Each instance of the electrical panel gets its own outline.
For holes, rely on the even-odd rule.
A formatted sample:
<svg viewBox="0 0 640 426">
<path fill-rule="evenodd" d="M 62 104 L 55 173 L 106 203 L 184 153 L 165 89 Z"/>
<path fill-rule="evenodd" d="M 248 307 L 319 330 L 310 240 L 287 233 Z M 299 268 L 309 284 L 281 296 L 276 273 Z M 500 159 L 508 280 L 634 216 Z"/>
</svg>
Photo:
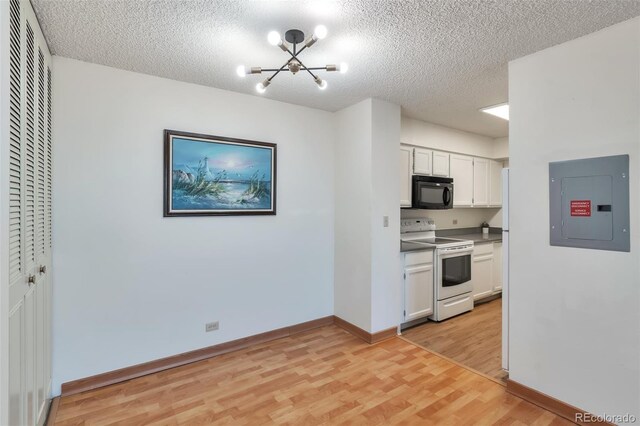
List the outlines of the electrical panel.
<svg viewBox="0 0 640 426">
<path fill-rule="evenodd" d="M 629 175 L 629 155 L 614 156 L 555 162 L 549 163 L 550 193 L 550 245 L 572 247 L 630 252 Z"/>
</svg>

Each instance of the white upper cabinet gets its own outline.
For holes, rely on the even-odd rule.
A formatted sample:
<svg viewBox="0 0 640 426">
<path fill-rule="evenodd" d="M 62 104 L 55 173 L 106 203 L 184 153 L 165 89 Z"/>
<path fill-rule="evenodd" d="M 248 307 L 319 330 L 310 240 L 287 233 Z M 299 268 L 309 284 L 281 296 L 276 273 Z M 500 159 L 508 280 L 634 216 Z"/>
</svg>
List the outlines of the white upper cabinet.
<svg viewBox="0 0 640 426">
<path fill-rule="evenodd" d="M 481 158 L 474 158 L 473 175 L 473 206 L 485 207 L 489 205 L 489 160 Z"/>
<path fill-rule="evenodd" d="M 502 207 L 502 170 L 503 166 L 502 162 L 496 161 L 490 161 L 490 189 L 489 194 L 490 198 L 489 205 L 493 207 Z"/>
<path fill-rule="evenodd" d="M 450 154 L 450 177 L 453 178 L 454 190 L 453 207 L 468 207 L 473 205 L 473 192 L 474 170 L 473 157 L 455 154 Z"/>
<path fill-rule="evenodd" d="M 421 175 L 431 175 L 433 172 L 432 165 L 432 161 L 433 151 L 421 148 L 414 148 L 413 157 L 413 173 Z"/>
<path fill-rule="evenodd" d="M 412 175 L 422 175 L 454 178 L 454 188 L 453 207 L 502 207 L 502 162 L 488 159 L 459 154 L 445 152 L 400 144 L 400 201 L 401 207 L 411 207 L 412 189 Z"/>
<path fill-rule="evenodd" d="M 432 158 L 432 171 L 433 176 L 448 177 L 450 176 L 450 155 L 451 154 L 437 151 L 433 151 Z"/>
<path fill-rule="evenodd" d="M 411 186 L 412 164 L 412 148 L 401 144 L 400 149 L 400 207 L 411 207 Z"/>
</svg>

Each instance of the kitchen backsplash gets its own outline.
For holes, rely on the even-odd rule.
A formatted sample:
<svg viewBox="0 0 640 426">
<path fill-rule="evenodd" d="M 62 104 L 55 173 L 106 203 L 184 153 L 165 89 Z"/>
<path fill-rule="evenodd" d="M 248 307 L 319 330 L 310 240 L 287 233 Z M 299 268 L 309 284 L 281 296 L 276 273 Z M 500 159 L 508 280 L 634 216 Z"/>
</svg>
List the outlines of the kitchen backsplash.
<svg viewBox="0 0 640 426">
<path fill-rule="evenodd" d="M 487 221 L 491 227 L 501 228 L 502 224 L 502 208 L 461 208 L 459 209 L 435 210 L 405 209 L 401 209 L 401 219 L 410 218 L 428 217 L 434 220 L 438 229 L 451 229 L 475 227 L 479 227 L 482 222 Z"/>
</svg>

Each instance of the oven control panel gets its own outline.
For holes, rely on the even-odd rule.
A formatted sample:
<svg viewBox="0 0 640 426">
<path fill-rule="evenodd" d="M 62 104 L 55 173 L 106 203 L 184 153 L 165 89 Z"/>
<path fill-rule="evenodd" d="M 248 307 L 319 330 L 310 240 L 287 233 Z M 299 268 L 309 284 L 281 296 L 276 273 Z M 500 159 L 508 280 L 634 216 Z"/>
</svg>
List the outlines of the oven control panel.
<svg viewBox="0 0 640 426">
<path fill-rule="evenodd" d="M 419 218 L 415 219 L 401 219 L 401 233 L 416 232 L 435 231 L 436 229 L 435 220 L 428 218 Z"/>
</svg>

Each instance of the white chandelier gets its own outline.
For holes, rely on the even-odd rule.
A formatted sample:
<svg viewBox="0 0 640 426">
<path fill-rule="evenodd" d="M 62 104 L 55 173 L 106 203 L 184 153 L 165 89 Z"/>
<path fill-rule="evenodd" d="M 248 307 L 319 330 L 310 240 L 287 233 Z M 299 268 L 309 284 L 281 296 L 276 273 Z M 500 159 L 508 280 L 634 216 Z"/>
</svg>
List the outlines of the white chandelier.
<svg viewBox="0 0 640 426">
<path fill-rule="evenodd" d="M 307 67 L 298 57 L 305 49 L 310 47 L 318 41 L 325 38 L 327 34 L 327 28 L 323 25 L 318 25 L 315 29 L 313 35 L 305 41 L 305 36 L 302 31 L 295 29 L 288 30 L 285 34 L 285 42 L 277 31 L 271 31 L 268 35 L 268 40 L 271 45 L 278 46 L 282 50 L 290 55 L 290 57 L 281 68 L 276 68 L 246 67 L 242 65 L 238 66 L 237 73 L 240 77 L 244 77 L 249 74 L 261 74 L 264 72 L 273 72 L 272 75 L 256 85 L 256 89 L 260 94 L 264 93 L 271 82 L 280 72 L 290 72 L 294 75 L 301 70 L 308 72 L 315 82 L 320 90 L 325 90 L 328 83 L 313 72 L 322 70 L 327 71 L 338 71 L 344 74 L 348 68 L 346 63 L 342 63 L 338 65 L 332 64 L 321 67 Z M 297 45 L 303 43 L 305 44 L 299 51 Z M 292 45 L 291 50 L 288 43 Z"/>
</svg>

